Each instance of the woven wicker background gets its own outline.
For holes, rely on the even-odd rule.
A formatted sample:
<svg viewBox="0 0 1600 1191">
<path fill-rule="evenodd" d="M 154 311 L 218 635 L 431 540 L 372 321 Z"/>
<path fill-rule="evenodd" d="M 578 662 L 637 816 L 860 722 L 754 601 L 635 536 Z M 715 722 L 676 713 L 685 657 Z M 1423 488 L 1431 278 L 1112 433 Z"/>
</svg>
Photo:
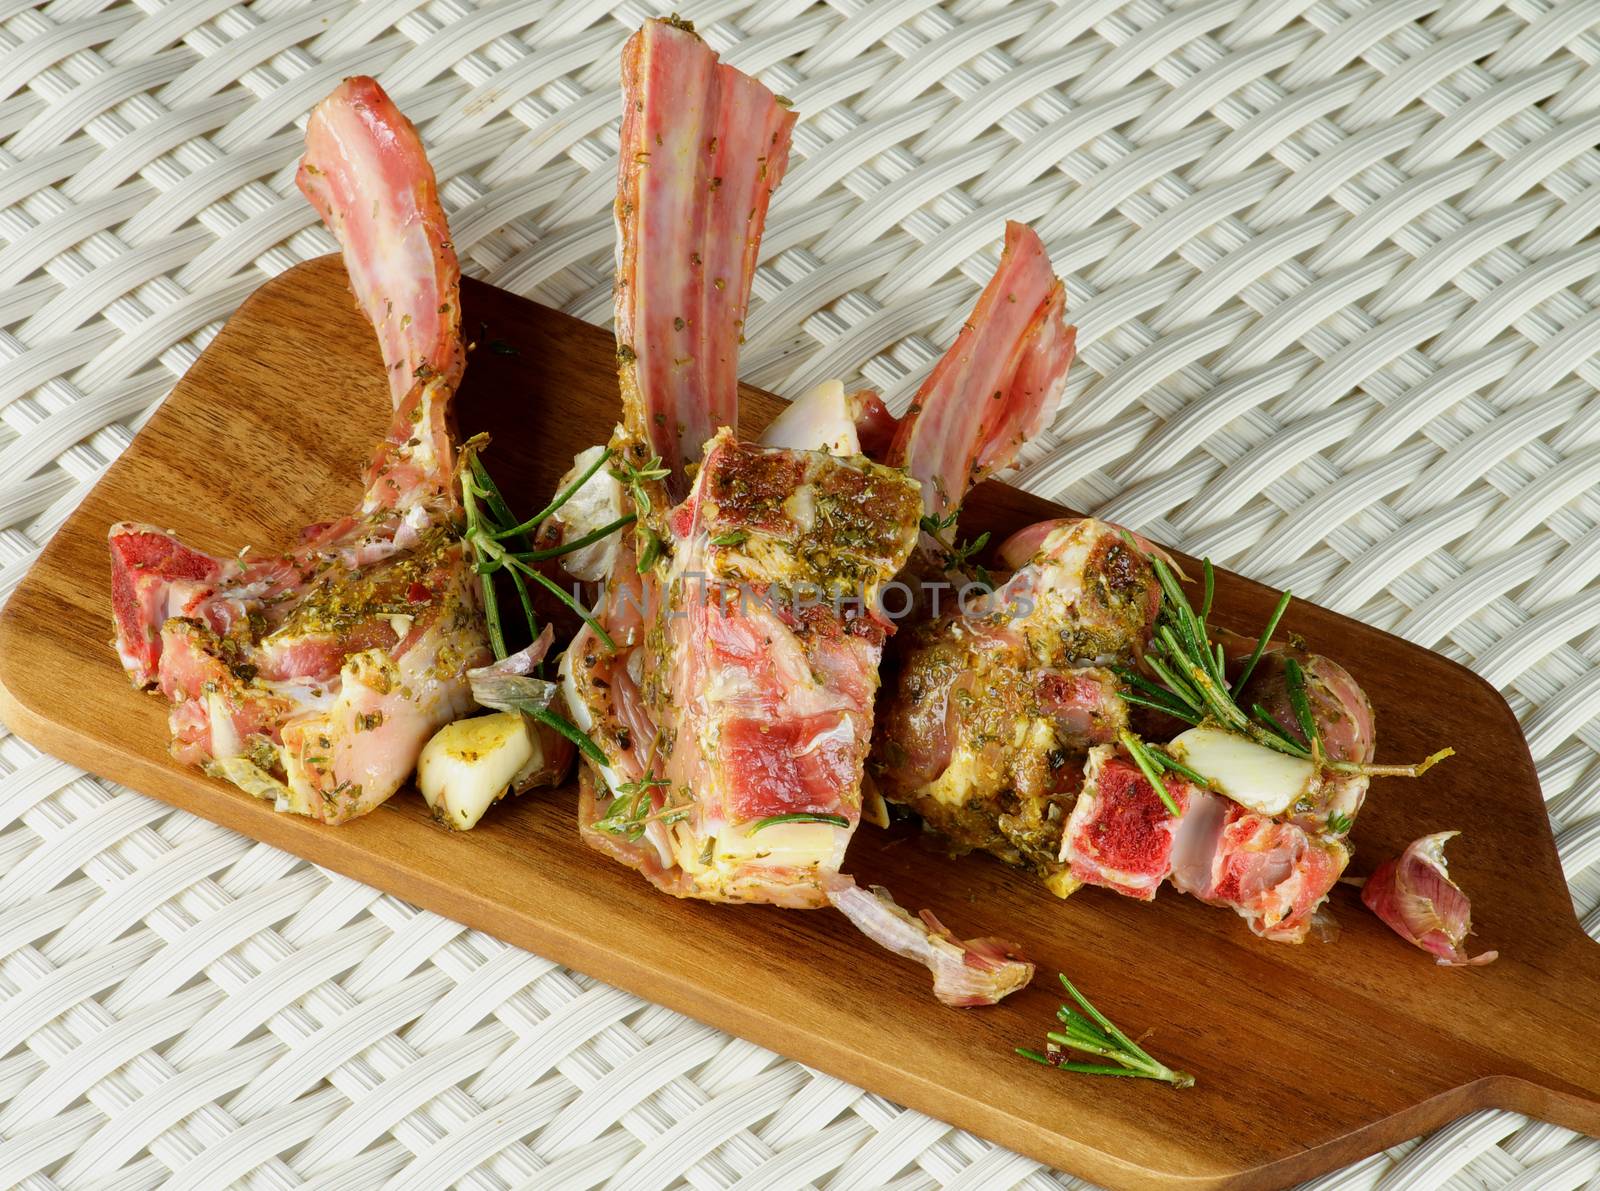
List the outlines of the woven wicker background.
<svg viewBox="0 0 1600 1191">
<path fill-rule="evenodd" d="M 1100 0 L 934 3 L 928 0 L 679 3 L 728 59 L 794 99 L 802 114 L 791 172 L 773 209 L 744 358 L 745 378 L 791 395 L 820 378 L 861 374 L 903 404 L 987 277 L 1004 217 L 1032 221 L 1067 281 L 1080 347 L 1066 414 L 1026 455 L 1020 482 L 1448 653 L 1504 689 L 1528 731 L 1579 912 L 1600 937 L 1600 510 L 1600 2 L 1530 0 Z M 0 728 L 0 1187 L 329 1187 L 1044 1188 L 1075 1184 L 989 1144 L 40 755 Z M 600 322 L 609 318 L 618 47 L 652 5 L 454 0 L 0 3 L 0 596 L 239 302 L 269 275 L 334 246 L 290 182 L 304 112 L 344 74 L 376 73 L 425 132 L 468 272 Z M 1600 1188 L 1600 1142 L 1490 1111 L 1342 1173 L 1326 1186 Z"/>
</svg>

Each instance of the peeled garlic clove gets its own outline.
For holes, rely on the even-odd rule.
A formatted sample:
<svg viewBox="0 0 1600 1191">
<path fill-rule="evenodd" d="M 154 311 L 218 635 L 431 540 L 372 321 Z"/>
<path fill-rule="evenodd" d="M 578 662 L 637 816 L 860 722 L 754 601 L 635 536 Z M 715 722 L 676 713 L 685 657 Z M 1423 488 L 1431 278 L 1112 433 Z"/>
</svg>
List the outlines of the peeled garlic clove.
<svg viewBox="0 0 1600 1191">
<path fill-rule="evenodd" d="M 1171 742 L 1168 750 L 1187 766 L 1211 780 L 1214 789 L 1231 800 L 1261 814 L 1275 817 L 1284 813 L 1309 790 L 1316 776 L 1315 768 L 1310 762 L 1271 750 L 1235 733 L 1202 725 L 1182 733 Z"/>
<path fill-rule="evenodd" d="M 822 450 L 834 455 L 847 456 L 861 454 L 861 448 L 850 403 L 841 381 L 829 380 L 822 382 L 787 406 L 768 426 L 759 441 L 764 446 L 803 450 Z"/>
<path fill-rule="evenodd" d="M 490 805 L 512 788 L 522 776 L 543 764 L 543 751 L 523 714 L 501 712 L 452 722 L 439 730 L 424 746 L 417 767 L 417 784 L 437 820 L 453 829 L 465 830 L 475 826 Z"/>
</svg>

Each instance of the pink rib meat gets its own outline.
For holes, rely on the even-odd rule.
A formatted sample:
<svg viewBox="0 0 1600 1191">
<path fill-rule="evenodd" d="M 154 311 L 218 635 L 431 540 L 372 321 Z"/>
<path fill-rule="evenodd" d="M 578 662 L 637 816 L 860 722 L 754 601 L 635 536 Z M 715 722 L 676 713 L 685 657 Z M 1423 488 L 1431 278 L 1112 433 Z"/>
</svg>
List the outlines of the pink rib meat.
<svg viewBox="0 0 1600 1191">
<path fill-rule="evenodd" d="M 628 42 L 623 53 L 624 106 L 616 213 L 618 232 L 616 323 L 626 426 L 671 470 L 667 488 L 675 500 L 687 493 L 686 465 L 700 458 L 703 445 L 721 425 L 737 429 L 737 354 L 769 198 L 784 175 L 794 117 L 765 86 L 718 61 L 716 53 L 692 32 L 670 23 L 650 20 Z"/>
<path fill-rule="evenodd" d="M 1008 221 L 1000 264 L 960 333 L 916 395 L 890 449 L 890 463 L 906 466 L 923 485 L 925 512 L 939 517 L 958 507 L 968 489 L 988 473 L 1009 463 L 1023 443 L 1048 421 L 1058 403 L 1075 349 L 1075 329 L 1064 324 L 1065 289 L 1053 274 L 1042 240 L 1027 225 Z"/>
<path fill-rule="evenodd" d="M 347 78 L 311 112 L 306 131 L 306 150 L 296 176 L 297 185 L 341 243 L 355 296 L 377 332 L 395 406 L 399 407 L 420 380 L 439 375 L 451 389 L 457 387 L 465 360 L 459 332 L 459 269 L 431 170 L 415 129 L 371 77 Z"/>
<path fill-rule="evenodd" d="M 458 302 L 459 276 L 434 178 L 416 131 L 371 78 L 351 78 L 343 82 L 310 116 L 299 183 L 342 243 L 352 288 L 379 335 L 396 413 L 366 472 L 367 496 L 358 512 L 307 527 L 283 553 L 215 558 L 190 549 L 155 527 L 121 522 L 110 533 L 118 651 L 136 686 L 155 686 L 172 704 L 173 752 L 184 762 L 204 765 L 285 808 L 333 823 L 364 813 L 390 796 L 411 772 L 423 744 L 437 727 L 472 707 L 465 670 L 489 658 L 475 588 L 457 532 L 448 406 L 463 365 Z"/>
</svg>

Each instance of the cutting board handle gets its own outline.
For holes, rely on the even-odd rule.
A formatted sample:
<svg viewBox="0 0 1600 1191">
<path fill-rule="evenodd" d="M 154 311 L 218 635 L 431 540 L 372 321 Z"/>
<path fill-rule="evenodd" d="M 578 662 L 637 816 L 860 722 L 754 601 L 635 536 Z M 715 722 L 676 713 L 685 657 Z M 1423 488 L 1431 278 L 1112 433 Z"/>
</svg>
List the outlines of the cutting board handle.
<svg viewBox="0 0 1600 1191">
<path fill-rule="evenodd" d="M 1497 1106 L 1524 1113 L 1600 1137 L 1600 944 L 1578 928 L 1550 972 L 1556 992 L 1531 1010 L 1525 998 L 1505 1012 L 1504 1029 L 1515 1038 L 1515 1051 L 1521 1067 L 1510 1080 L 1498 1081 L 1492 1097 Z"/>
</svg>

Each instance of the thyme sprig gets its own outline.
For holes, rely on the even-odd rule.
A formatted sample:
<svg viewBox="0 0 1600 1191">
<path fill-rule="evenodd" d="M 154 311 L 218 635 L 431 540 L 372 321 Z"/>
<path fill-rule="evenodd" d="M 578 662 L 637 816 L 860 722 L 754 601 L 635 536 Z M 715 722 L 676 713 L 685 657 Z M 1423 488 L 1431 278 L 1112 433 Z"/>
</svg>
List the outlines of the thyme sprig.
<svg viewBox="0 0 1600 1191">
<path fill-rule="evenodd" d="M 649 523 L 654 508 L 649 486 L 666 478 L 671 474 L 670 468 L 663 466 L 660 455 L 654 455 L 642 467 L 631 464 L 624 458 L 618 457 L 610 475 L 625 487 L 632 502 L 639 527 L 640 540 L 636 568 L 638 573 L 643 574 L 651 570 L 662 555 L 664 547 L 661 537 Z"/>
<path fill-rule="evenodd" d="M 1047 1032 L 1048 1045 L 1045 1054 L 1020 1046 L 1015 1052 L 1024 1058 L 1063 1070 L 1087 1074 L 1150 1079 L 1169 1083 L 1176 1088 L 1188 1088 L 1195 1083 L 1193 1075 L 1172 1069 L 1153 1057 L 1098 1011 L 1064 974 L 1058 974 L 1060 981 L 1080 1009 L 1063 1004 L 1056 1013 L 1063 1030 Z M 1091 1055 L 1111 1062 L 1096 1063 L 1071 1060 L 1066 1057 L 1068 1050 Z"/>
<path fill-rule="evenodd" d="M 1207 622 L 1215 587 L 1215 572 L 1209 559 L 1202 560 L 1204 592 L 1201 612 L 1196 613 L 1171 567 L 1159 556 L 1147 554 L 1165 597 L 1145 662 L 1159 682 L 1124 667 L 1116 671 L 1125 683 L 1121 695 L 1126 702 L 1158 710 L 1192 725 L 1210 724 L 1229 730 L 1277 752 L 1312 762 L 1320 769 L 1367 776 L 1419 776 L 1455 751 L 1444 747 L 1415 765 L 1386 765 L 1328 759 L 1310 704 L 1305 673 L 1296 658 L 1285 658 L 1285 674 L 1290 705 L 1305 742 L 1257 703 L 1247 712 L 1237 701 L 1292 599 L 1289 592 L 1283 592 L 1245 664 L 1231 684 L 1226 676 L 1226 658 L 1222 646 L 1211 639 Z M 1168 759 L 1145 746 L 1145 760 L 1159 764 Z M 1133 758 L 1145 768 L 1137 752 Z"/>
<path fill-rule="evenodd" d="M 635 842 L 642 838 L 648 824 L 653 816 L 653 790 L 670 785 L 665 779 L 648 777 L 620 784 L 614 789 L 614 796 L 605 814 L 593 823 L 595 829 Z"/>
<path fill-rule="evenodd" d="M 944 570 L 949 571 L 972 571 L 981 583 L 992 590 L 994 585 L 986 568 L 972 561 L 990 541 L 990 533 L 986 530 L 973 539 L 959 542 L 952 533 L 959 516 L 959 507 L 943 515 L 923 514 L 918 527 L 935 541 L 944 555 Z"/>
</svg>

